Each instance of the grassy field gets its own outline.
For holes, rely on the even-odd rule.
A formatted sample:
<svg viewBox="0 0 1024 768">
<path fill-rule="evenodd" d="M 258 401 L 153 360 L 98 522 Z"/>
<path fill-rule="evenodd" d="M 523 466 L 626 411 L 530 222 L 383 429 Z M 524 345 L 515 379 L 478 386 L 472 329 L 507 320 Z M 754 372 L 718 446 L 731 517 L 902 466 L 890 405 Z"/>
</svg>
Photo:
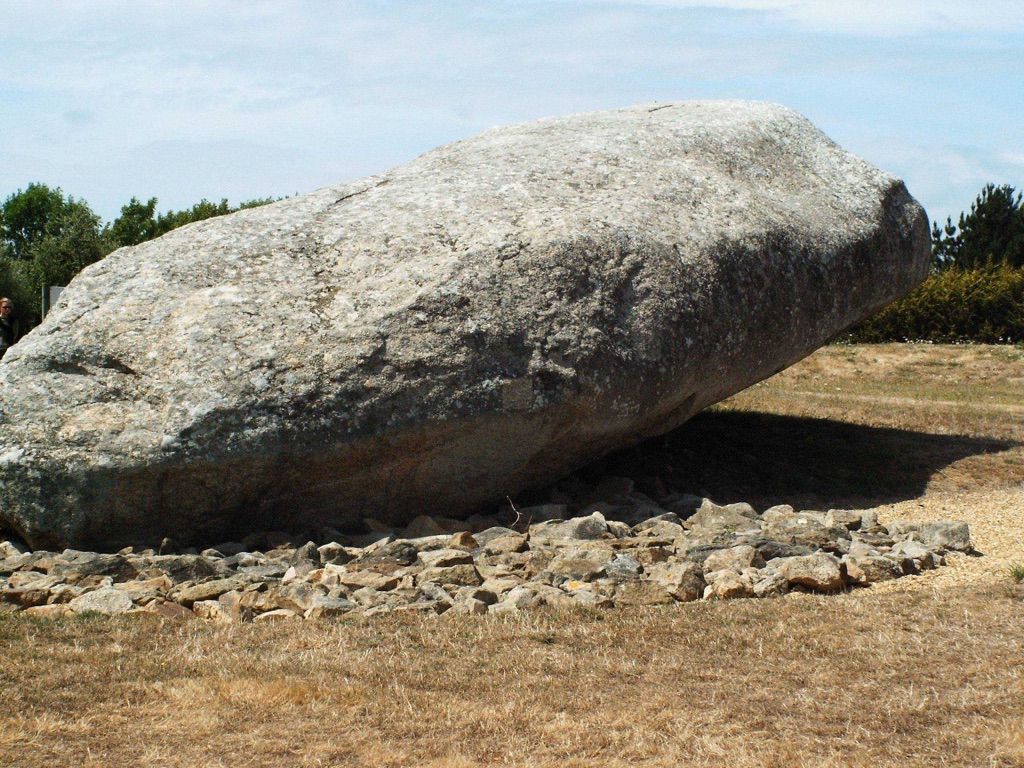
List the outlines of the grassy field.
<svg viewBox="0 0 1024 768">
<path fill-rule="evenodd" d="M 665 608 L 533 613 L 498 617 L 385 617 L 332 624 L 217 625 L 152 617 L 38 619 L 0 614 L 0 765 L 5 766 L 679 766 L 1024 766 L 1024 590 L 1008 574 L 1024 561 L 1024 349 L 977 346 L 884 345 L 829 348 L 693 420 L 676 432 L 605 460 L 591 471 L 624 473 L 644 483 L 705 492 L 717 501 L 786 502 L 802 508 L 874 508 L 882 520 L 951 518 L 969 521 L 980 557 L 950 555 L 948 568 L 836 596 L 790 595 L 781 599 L 694 603 Z"/>
</svg>

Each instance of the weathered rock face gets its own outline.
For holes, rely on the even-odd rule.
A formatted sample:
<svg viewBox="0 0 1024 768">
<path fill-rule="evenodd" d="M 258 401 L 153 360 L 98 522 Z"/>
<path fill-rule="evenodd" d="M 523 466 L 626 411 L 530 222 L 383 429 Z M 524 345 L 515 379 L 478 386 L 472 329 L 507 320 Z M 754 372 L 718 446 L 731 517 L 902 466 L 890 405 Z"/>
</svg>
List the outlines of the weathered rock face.
<svg viewBox="0 0 1024 768">
<path fill-rule="evenodd" d="M 155 241 L 118 251 L 75 278 L 55 311 L 0 362 L 0 518 L 34 545 L 106 548 L 169 536 L 185 541 L 225 539 L 247 530 L 319 525 L 346 526 L 370 515 L 391 525 L 427 513 L 451 516 L 522 488 L 546 482 L 608 451 L 673 428 L 701 409 L 799 360 L 836 333 L 910 288 L 925 275 L 929 246 L 927 217 L 899 181 L 845 152 L 792 110 L 751 102 L 681 102 L 555 118 L 492 130 L 438 149 L 387 173 L 179 229 Z"/>
</svg>

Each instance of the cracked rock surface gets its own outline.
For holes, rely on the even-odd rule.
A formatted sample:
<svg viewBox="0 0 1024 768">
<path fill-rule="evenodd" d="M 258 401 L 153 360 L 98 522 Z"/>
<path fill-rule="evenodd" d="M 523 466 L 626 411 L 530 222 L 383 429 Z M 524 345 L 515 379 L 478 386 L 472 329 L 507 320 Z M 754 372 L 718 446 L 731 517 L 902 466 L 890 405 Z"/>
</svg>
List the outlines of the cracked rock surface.
<svg viewBox="0 0 1024 768">
<path fill-rule="evenodd" d="M 493 129 L 438 149 L 382 174 L 180 228 L 157 240 L 115 252 L 76 277 L 45 321 L 0 361 L 0 521 L 36 548 L 112 549 L 171 536 L 183 543 L 240 538 L 250 531 L 322 526 L 350 529 L 368 516 L 398 528 L 418 516 L 459 516 L 520 490 L 544 485 L 598 457 L 673 428 L 704 408 L 794 363 L 840 331 L 913 287 L 926 274 L 930 243 L 927 217 L 900 181 L 841 149 L 793 110 L 757 102 L 679 102 L 560 117 Z"/>
</svg>

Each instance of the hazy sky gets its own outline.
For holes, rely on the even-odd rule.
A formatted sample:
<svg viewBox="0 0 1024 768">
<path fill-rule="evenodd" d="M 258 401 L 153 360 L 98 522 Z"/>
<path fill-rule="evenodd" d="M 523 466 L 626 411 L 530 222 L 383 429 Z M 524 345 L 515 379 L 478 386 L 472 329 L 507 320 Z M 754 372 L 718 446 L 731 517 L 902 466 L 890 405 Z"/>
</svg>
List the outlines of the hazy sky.
<svg viewBox="0 0 1024 768">
<path fill-rule="evenodd" d="M 672 0 L 362 1 L 188 2 L 0 0 L 0 199 L 37 180 L 84 199 L 107 221 L 132 197 L 158 197 L 160 210 L 186 207 L 203 198 L 239 200 L 299 193 L 386 169 L 436 146 L 497 124 L 644 102 L 702 98 L 740 98 L 776 101 L 800 110 L 841 145 L 901 177 L 935 220 L 962 211 L 988 180 L 1024 188 L 1024 2 L 1020 0 L 706 0 L 697 3 Z"/>
</svg>

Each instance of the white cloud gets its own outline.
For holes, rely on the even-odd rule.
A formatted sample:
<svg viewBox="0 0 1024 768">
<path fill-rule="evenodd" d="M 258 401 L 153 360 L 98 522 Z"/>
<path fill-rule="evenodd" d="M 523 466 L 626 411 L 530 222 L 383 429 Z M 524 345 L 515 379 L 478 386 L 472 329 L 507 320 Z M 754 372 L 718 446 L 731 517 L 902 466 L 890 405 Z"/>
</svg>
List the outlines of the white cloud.
<svg viewBox="0 0 1024 768">
<path fill-rule="evenodd" d="M 595 2 L 616 5 L 682 9 L 691 8 L 710 8 L 764 12 L 793 21 L 806 31 L 892 36 L 944 33 L 961 34 L 975 32 L 1019 32 L 1024 30 L 1024 5 L 1018 0 L 983 0 L 972 2 L 955 0 L 591 0 Z"/>
</svg>

